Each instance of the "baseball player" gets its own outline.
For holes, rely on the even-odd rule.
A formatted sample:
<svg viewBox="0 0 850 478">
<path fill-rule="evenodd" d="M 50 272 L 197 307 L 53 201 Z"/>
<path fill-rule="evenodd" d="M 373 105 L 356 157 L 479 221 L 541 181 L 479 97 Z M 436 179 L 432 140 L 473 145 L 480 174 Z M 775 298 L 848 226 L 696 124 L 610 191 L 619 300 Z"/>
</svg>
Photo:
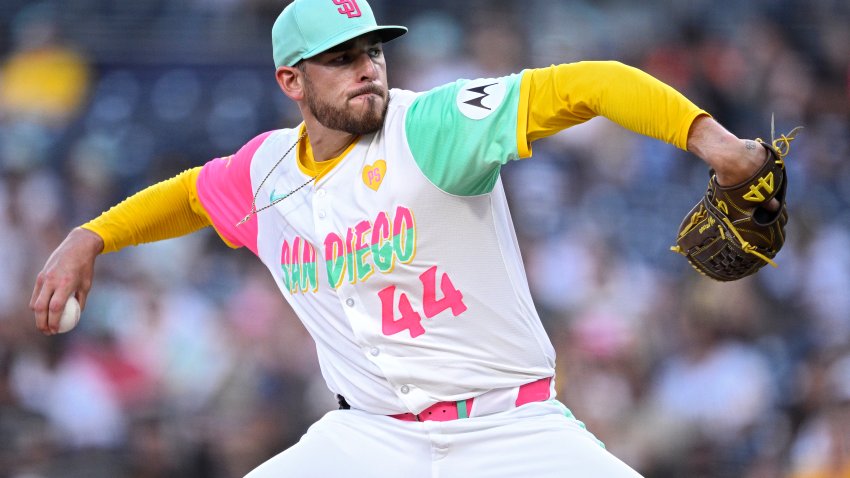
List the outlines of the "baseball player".
<svg viewBox="0 0 850 478">
<path fill-rule="evenodd" d="M 323 377 L 341 405 L 313 425 L 298 443 L 251 471 L 248 478 L 291 477 L 632 477 L 640 475 L 612 455 L 554 395 L 554 351 L 533 305 L 499 174 L 502 164 L 532 155 L 532 142 L 601 114 L 625 127 L 695 153 L 715 170 L 720 184 L 735 184 L 765 163 L 765 149 L 735 137 L 678 92 L 641 71 L 615 62 L 584 62 L 524 71 L 500 78 L 462 80 L 421 93 L 388 88 L 382 44 L 407 32 L 404 26 L 378 26 L 367 0 L 295 0 L 283 10 L 271 31 L 277 84 L 299 107 L 304 121 L 293 128 L 261 133 L 232 155 L 219 158 L 137 193 L 85 225 L 73 230 L 48 260 L 37 279 L 31 302 L 38 329 L 52 335 L 67 298 L 74 293 L 83 305 L 91 286 L 96 256 L 129 246 L 174 237 L 212 226 L 228 246 L 249 248 L 268 268 L 281 291 L 315 340 Z"/>
</svg>

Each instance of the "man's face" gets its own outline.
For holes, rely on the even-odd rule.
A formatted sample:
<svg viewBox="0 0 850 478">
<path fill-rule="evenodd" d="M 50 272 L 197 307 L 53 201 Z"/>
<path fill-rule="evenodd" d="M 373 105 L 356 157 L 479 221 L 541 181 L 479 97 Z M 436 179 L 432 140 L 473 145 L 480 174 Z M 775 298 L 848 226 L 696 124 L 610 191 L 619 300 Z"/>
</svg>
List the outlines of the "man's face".
<svg viewBox="0 0 850 478">
<path fill-rule="evenodd" d="M 388 106 L 389 98 L 386 77 L 386 66 L 380 41 L 376 35 L 368 35 L 359 37 L 304 61 L 304 66 L 300 68 L 304 75 L 305 101 L 310 111 L 323 126 L 352 134 L 361 135 L 376 132 L 382 127 Z"/>
</svg>

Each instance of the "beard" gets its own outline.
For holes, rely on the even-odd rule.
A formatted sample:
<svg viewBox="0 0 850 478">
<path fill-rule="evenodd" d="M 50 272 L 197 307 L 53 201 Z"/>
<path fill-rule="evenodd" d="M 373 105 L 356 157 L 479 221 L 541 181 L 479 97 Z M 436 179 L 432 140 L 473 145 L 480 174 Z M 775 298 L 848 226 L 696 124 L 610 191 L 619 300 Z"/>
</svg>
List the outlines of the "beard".
<svg viewBox="0 0 850 478">
<path fill-rule="evenodd" d="M 311 82 L 305 76 L 305 98 L 308 107 L 319 123 L 328 128 L 341 131 L 355 135 L 366 135 L 379 131 L 383 125 L 389 103 L 388 92 L 375 85 L 368 85 L 354 92 L 346 102 L 346 106 L 341 107 L 327 102 L 316 93 Z M 373 93 L 383 99 L 382 105 L 377 98 L 371 96 L 365 100 L 366 112 L 358 113 L 352 108 L 347 107 L 347 103 L 352 98 L 365 93 Z"/>
</svg>

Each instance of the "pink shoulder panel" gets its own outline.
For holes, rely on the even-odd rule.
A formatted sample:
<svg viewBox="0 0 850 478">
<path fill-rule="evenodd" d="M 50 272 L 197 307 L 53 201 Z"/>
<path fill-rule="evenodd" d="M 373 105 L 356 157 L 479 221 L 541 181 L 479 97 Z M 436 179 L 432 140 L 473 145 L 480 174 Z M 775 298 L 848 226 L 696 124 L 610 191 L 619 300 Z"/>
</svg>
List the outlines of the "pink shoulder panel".
<svg viewBox="0 0 850 478">
<path fill-rule="evenodd" d="M 258 149 L 272 132 L 266 132 L 256 137 L 243 146 L 238 152 L 231 156 L 214 159 L 204 165 L 197 180 L 198 195 L 202 205 L 209 215 L 217 231 L 231 244 L 238 247 L 245 246 L 257 255 L 257 218 L 253 216 L 246 222 L 236 226 L 251 210 L 254 192 L 250 171 L 253 158 Z"/>
</svg>

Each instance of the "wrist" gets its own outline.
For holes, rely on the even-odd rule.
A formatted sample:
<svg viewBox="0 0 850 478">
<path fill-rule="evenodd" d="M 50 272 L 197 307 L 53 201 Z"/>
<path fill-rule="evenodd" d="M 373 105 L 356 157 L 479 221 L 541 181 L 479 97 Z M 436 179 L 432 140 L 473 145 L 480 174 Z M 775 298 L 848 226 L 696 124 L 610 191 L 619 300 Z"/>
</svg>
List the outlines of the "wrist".
<svg viewBox="0 0 850 478">
<path fill-rule="evenodd" d="M 69 239 L 73 239 L 80 248 L 88 252 L 93 256 L 97 256 L 103 252 L 105 246 L 105 242 L 100 235 L 90 230 L 83 227 L 76 227 L 69 233 Z"/>
<path fill-rule="evenodd" d="M 769 157 L 769 153 L 765 147 L 753 140 L 737 140 L 737 145 L 729 148 L 727 157 L 720 161 L 718 165 L 714 168 L 718 184 L 722 186 L 732 186 L 740 184 L 751 178 L 756 171 L 758 171 Z"/>
<path fill-rule="evenodd" d="M 688 139 L 688 150 L 699 157 L 714 170 L 719 186 L 731 186 L 739 184 L 750 178 L 764 163 L 769 156 L 766 148 L 754 141 L 740 139 L 725 129 L 711 117 L 705 116 L 696 119 L 692 125 Z"/>
</svg>

